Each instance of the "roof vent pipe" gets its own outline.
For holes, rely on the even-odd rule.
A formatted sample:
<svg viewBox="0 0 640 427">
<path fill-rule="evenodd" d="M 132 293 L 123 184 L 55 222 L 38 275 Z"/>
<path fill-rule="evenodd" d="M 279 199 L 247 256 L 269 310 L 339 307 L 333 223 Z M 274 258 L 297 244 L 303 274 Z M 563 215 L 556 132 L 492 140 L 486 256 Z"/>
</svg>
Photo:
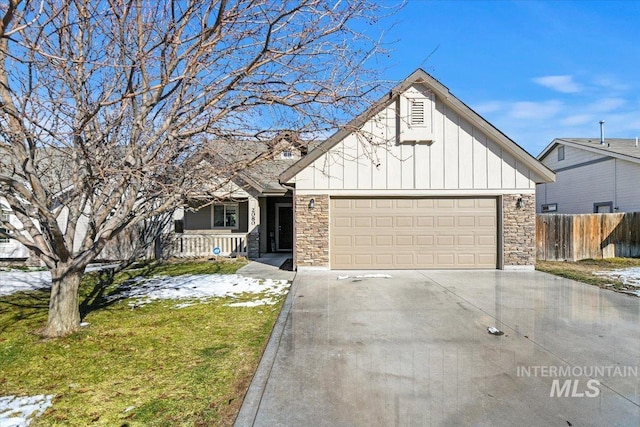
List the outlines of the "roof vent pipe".
<svg viewBox="0 0 640 427">
<path fill-rule="evenodd" d="M 604 125 L 605 121 L 603 120 L 602 120 L 599 122 L 600 126 L 600 144 L 603 145 L 605 144 L 604 133 Z"/>
<path fill-rule="evenodd" d="M 636 137 L 635 140 L 635 146 L 637 149 L 638 145 L 638 137 Z"/>
</svg>

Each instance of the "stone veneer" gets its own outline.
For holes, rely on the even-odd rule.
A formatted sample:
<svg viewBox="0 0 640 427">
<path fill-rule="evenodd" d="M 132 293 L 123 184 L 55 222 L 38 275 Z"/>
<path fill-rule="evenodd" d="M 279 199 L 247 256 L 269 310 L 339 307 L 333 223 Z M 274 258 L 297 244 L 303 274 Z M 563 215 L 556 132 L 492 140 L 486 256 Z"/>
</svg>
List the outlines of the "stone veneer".
<svg viewBox="0 0 640 427">
<path fill-rule="evenodd" d="M 254 259 L 259 258 L 260 254 L 260 234 L 257 228 L 255 230 L 247 234 L 247 257 L 250 259 Z"/>
<path fill-rule="evenodd" d="M 296 262 L 298 267 L 304 267 L 308 266 L 319 267 L 329 267 L 329 195 L 295 195 L 295 230 Z M 314 208 L 310 210 L 309 205 L 310 199 L 314 199 Z"/>
<path fill-rule="evenodd" d="M 503 195 L 503 232 L 504 262 L 504 267 L 515 266 L 535 266 L 535 194 L 527 194 L 519 195 Z M 519 197 L 522 197 L 524 204 L 521 208 L 516 207 Z"/>
</svg>

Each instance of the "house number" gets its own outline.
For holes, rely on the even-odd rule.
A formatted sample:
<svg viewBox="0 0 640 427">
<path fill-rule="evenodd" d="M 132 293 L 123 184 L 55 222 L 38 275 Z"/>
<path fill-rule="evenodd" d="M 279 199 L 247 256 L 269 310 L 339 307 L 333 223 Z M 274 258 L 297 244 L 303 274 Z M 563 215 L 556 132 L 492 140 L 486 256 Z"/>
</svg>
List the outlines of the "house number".
<svg viewBox="0 0 640 427">
<path fill-rule="evenodd" d="M 251 210 L 251 225 L 255 225 L 256 223 L 256 215 L 255 208 L 254 206 Z"/>
</svg>

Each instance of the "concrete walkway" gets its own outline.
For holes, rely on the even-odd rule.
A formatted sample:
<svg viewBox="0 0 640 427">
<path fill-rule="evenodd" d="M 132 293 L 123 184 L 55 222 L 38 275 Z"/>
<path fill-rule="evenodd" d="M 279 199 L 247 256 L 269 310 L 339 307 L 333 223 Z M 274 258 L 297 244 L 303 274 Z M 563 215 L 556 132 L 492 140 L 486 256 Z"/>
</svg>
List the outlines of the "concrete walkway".
<svg viewBox="0 0 640 427">
<path fill-rule="evenodd" d="M 287 260 L 292 258 L 292 253 L 288 252 L 279 252 L 277 253 L 268 253 L 257 259 L 251 261 L 246 265 L 238 270 L 237 273 L 245 276 L 263 279 L 267 279 L 267 278 L 279 280 L 280 279 L 291 280 L 295 277 L 296 273 L 295 271 L 282 270 L 280 268 Z"/>
<path fill-rule="evenodd" d="M 465 272 L 425 271 L 390 271 L 391 278 L 355 278 L 363 272 L 308 272 L 298 273 L 238 417 L 237 426 L 507 426 L 522 425 L 531 426 L 640 425 L 640 299 L 536 272 L 473 271 Z M 504 331 L 502 337 L 487 334 L 488 325 Z M 349 279 L 336 279 L 349 274 Z"/>
</svg>

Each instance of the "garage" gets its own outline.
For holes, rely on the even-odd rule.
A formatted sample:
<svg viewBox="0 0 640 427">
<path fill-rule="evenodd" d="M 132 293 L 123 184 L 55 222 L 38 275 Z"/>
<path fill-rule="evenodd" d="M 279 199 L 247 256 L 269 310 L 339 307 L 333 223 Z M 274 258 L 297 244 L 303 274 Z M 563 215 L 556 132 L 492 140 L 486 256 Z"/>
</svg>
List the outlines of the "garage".
<svg viewBox="0 0 640 427">
<path fill-rule="evenodd" d="M 494 269 L 533 270 L 536 258 L 535 185 L 554 181 L 554 173 L 453 95 L 446 87 L 422 70 L 416 71 L 363 112 L 318 145 L 279 176 L 280 182 L 293 188 L 294 232 L 294 268 L 367 269 Z"/>
<path fill-rule="evenodd" d="M 478 198 L 330 198 L 330 268 L 335 269 L 454 269 L 497 268 L 498 239 L 497 202 L 496 197 Z"/>
</svg>

